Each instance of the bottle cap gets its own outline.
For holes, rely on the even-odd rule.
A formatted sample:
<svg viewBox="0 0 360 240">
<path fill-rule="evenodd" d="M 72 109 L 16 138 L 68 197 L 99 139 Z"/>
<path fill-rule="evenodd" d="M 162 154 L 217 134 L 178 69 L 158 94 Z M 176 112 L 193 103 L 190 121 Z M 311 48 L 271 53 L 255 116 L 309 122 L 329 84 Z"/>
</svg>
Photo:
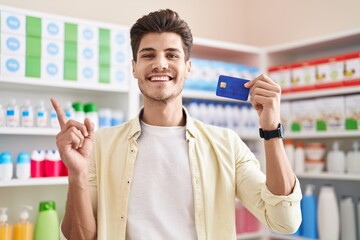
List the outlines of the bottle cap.
<svg viewBox="0 0 360 240">
<path fill-rule="evenodd" d="M 89 103 L 87 103 L 84 107 L 84 111 L 87 112 L 97 112 L 97 107 L 95 103 L 91 102 Z"/>
<path fill-rule="evenodd" d="M 8 218 L 7 214 L 6 213 L 6 212 L 8 208 L 1 208 L 0 211 L 1 211 L 0 214 L 0 222 L 7 222 Z"/>
<path fill-rule="evenodd" d="M 0 164 L 11 164 L 13 163 L 12 158 L 12 157 L 11 153 L 7 152 L 3 152 L 0 156 Z"/>
<path fill-rule="evenodd" d="M 30 212 L 33 208 L 30 206 L 23 206 L 22 212 L 20 214 L 20 219 L 23 220 L 28 220 L 29 218 L 29 210 Z"/>
<path fill-rule="evenodd" d="M 305 195 L 313 195 L 313 192 L 315 188 L 315 185 L 311 184 L 307 184 L 306 186 Z"/>
<path fill-rule="evenodd" d="M 39 210 L 40 212 L 45 211 L 52 210 L 56 210 L 56 206 L 55 201 L 42 201 L 44 202 L 40 202 L 39 206 Z"/>
<path fill-rule="evenodd" d="M 76 112 L 84 112 L 84 104 L 81 102 L 74 102 L 72 105 L 72 106 Z"/>
<path fill-rule="evenodd" d="M 17 163 L 20 164 L 30 163 L 30 157 L 29 153 L 25 152 L 20 152 L 17 157 Z"/>
</svg>

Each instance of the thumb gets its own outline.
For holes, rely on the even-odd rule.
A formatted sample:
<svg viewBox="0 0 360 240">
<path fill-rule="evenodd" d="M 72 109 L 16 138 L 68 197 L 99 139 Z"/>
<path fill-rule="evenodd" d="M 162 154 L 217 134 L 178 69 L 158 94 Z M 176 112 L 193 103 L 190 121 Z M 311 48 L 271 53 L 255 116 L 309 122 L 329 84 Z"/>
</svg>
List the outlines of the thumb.
<svg viewBox="0 0 360 240">
<path fill-rule="evenodd" d="M 245 83 L 244 86 L 246 88 L 251 88 L 254 83 L 252 82 L 254 81 L 249 81 Z"/>
<path fill-rule="evenodd" d="M 94 134 L 94 125 L 90 120 L 89 118 L 85 118 L 84 123 L 86 127 L 88 134 L 88 136 L 86 137 L 92 138 Z"/>
</svg>

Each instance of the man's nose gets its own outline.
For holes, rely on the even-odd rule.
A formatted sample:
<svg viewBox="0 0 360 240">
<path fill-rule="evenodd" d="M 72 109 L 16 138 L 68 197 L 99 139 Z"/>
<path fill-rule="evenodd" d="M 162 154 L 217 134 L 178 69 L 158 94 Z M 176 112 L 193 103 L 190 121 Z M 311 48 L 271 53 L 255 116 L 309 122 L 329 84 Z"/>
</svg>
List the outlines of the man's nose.
<svg viewBox="0 0 360 240">
<path fill-rule="evenodd" d="M 157 57 L 154 61 L 153 65 L 153 69 L 160 70 L 168 69 L 169 65 L 167 59 L 165 57 L 161 56 L 162 57 Z"/>
</svg>

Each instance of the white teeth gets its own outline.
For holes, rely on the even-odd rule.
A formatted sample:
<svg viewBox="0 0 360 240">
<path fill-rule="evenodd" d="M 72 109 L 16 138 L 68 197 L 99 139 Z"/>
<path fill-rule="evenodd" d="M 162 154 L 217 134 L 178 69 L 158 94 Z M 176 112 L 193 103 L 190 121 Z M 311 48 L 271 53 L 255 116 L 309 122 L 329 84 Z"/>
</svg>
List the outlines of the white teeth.
<svg viewBox="0 0 360 240">
<path fill-rule="evenodd" d="M 168 81 L 171 79 L 167 76 L 153 76 L 155 77 L 151 77 L 150 80 L 153 81 Z"/>
</svg>

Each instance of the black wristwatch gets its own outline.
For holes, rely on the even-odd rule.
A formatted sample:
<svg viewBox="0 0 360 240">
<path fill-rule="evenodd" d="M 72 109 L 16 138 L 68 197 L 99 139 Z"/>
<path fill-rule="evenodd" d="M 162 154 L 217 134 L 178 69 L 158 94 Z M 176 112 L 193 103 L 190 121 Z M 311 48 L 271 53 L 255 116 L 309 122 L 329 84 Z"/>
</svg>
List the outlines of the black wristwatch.
<svg viewBox="0 0 360 240">
<path fill-rule="evenodd" d="M 282 124 L 280 123 L 279 122 L 277 129 L 269 131 L 265 131 L 261 128 L 259 129 L 260 137 L 266 139 L 264 140 L 268 140 L 272 138 L 283 138 L 284 136 L 284 129 Z"/>
</svg>

